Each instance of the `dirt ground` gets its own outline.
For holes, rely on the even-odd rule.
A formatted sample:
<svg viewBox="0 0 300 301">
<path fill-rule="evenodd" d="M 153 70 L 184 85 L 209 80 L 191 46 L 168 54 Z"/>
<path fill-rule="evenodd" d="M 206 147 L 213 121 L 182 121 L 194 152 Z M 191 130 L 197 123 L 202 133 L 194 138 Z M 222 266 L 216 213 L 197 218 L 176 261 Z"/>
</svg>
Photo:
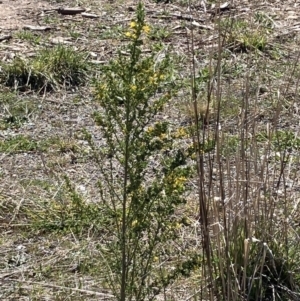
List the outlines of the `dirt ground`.
<svg viewBox="0 0 300 301">
<path fill-rule="evenodd" d="M 29 224 L 30 220 L 22 219 L 21 211 L 45 200 L 53 202 L 57 194 L 55 183 L 63 174 L 67 174 L 78 190 L 83 190 L 86 200 L 91 201 L 99 198 L 99 189 L 96 184 L 99 177 L 99 170 L 88 154 L 88 147 L 80 135 L 82 128 L 86 128 L 98 143 L 101 135 L 91 116 L 94 111 L 91 92 L 88 86 L 70 91 L 60 91 L 50 94 L 17 94 L 17 101 L 25 106 L 30 103 L 33 107 L 33 113 L 28 114 L 27 122 L 18 128 L 0 130 L 0 142 L 11 136 L 21 135 L 29 136 L 38 141 L 43 141 L 53 137 L 59 137 L 64 145 L 50 147 L 43 154 L 36 151 L 0 152 L 0 258 L 0 299 L 9 301 L 18 300 L 101 300 L 101 285 L 96 275 L 91 273 L 81 274 L 65 267 L 72 267 L 76 262 L 90 264 L 91 260 L 99 257 L 95 242 L 92 237 L 82 242 L 70 236 L 62 237 L 27 236 L 17 227 Z M 68 1 L 5 0 L 0 0 L 0 61 L 10 63 L 15 55 L 29 56 L 40 48 L 47 47 L 54 41 L 62 41 L 88 53 L 91 61 L 97 66 L 111 59 L 120 43 L 119 33 L 127 26 L 134 15 L 135 1 L 120 0 L 108 1 L 96 0 Z M 236 51 L 229 45 L 224 45 L 224 49 L 228 48 L 229 58 L 224 58 L 224 65 L 231 77 L 232 85 L 237 87 L 233 100 L 240 99 L 243 77 L 249 70 L 246 62 L 253 60 L 261 68 L 250 84 L 259 85 L 263 79 L 268 92 L 263 95 L 258 94 L 259 111 L 252 110 L 250 120 L 257 118 L 259 127 L 264 128 L 271 119 L 273 99 L 270 95 L 279 95 L 291 93 L 294 101 L 286 100 L 290 109 L 283 110 L 279 126 L 290 129 L 296 136 L 299 131 L 299 119 L 298 108 L 300 103 L 297 79 L 289 79 L 288 63 L 295 62 L 299 51 L 300 19 L 300 0 L 290 0 L 286 1 L 278 0 L 261 1 L 249 0 L 228 1 L 230 8 L 223 11 L 222 16 L 236 16 L 246 19 L 256 13 L 263 13 L 264 21 L 269 21 L 273 29 L 268 38 L 268 52 L 259 52 L 258 58 L 252 59 L 251 52 L 243 53 Z M 172 1 L 168 4 L 147 0 L 145 4 L 146 18 L 149 25 L 164 29 L 156 33 L 165 45 L 172 47 L 180 62 L 189 60 L 188 54 L 187 35 L 191 13 L 194 22 L 195 51 L 199 70 L 211 59 L 211 53 L 217 50 L 218 32 L 211 3 L 217 1 L 190 1 L 194 4 L 190 12 L 187 7 L 187 1 Z M 84 19 L 81 15 L 71 16 L 60 16 L 54 11 L 60 7 L 74 7 L 79 4 L 100 18 Z M 295 169 L 289 179 L 294 182 L 289 191 L 292 199 L 298 199 L 300 186 L 299 159 L 295 160 L 291 168 Z M 168 294 L 178 293 L 172 300 L 190 300 L 189 285 L 185 283 L 173 284 Z M 22 30 L 25 25 L 42 26 L 52 26 L 53 30 L 45 32 L 35 32 L 31 40 L 22 38 Z M 222 121 L 225 129 L 236 131 L 239 117 L 229 113 Z M 165 118 L 179 125 L 183 114 L 174 115 L 174 111 Z M 285 76 L 280 80 L 276 79 L 276 72 L 281 69 Z M 277 50 L 281 58 L 277 60 L 272 57 L 273 50 Z M 67 287 L 74 287 L 73 295 L 68 295 Z M 0 108 L 0 118 L 4 118 L 6 112 Z M 1 41 L 1 37 L 10 35 L 10 40 Z M 188 77 L 186 66 L 181 78 Z M 196 243 L 200 239 L 196 235 L 191 240 Z M 91 252 L 83 257 L 82 249 Z M 80 151 L 72 153 L 74 144 Z M 41 38 L 39 42 L 35 42 L 34 37 Z M 190 233 L 184 233 L 185 240 Z M 264 75 L 271 70 L 275 73 Z M 58 148 L 68 150 L 58 152 Z M 52 188 L 47 191 L 43 186 Z M 234 72 L 239 73 L 235 78 Z M 96 297 L 89 297 L 90 293 Z"/>
<path fill-rule="evenodd" d="M 48 1 L 24 0 L 0 0 L 0 33 L 6 33 L 12 30 L 16 30 L 20 29 L 25 25 L 37 25 L 38 19 L 44 10 L 53 8 Z"/>
</svg>

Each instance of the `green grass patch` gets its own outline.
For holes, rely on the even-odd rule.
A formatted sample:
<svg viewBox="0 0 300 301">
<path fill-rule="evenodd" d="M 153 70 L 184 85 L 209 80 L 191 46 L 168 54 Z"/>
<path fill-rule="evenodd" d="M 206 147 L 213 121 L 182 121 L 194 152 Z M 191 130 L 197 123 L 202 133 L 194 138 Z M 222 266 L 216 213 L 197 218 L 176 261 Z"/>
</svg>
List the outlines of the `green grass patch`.
<svg viewBox="0 0 300 301">
<path fill-rule="evenodd" d="M 18 136 L 10 137 L 4 140 L 0 140 L 0 152 L 10 153 L 30 151 L 35 151 L 39 149 L 38 144 L 38 142 L 34 140 L 30 137 L 22 135 L 16 135 Z"/>
<path fill-rule="evenodd" d="M 29 98 L 19 97 L 14 93 L 8 92 L 0 93 L 0 115 L 1 113 L 0 122 L 0 129 L 4 130 L 8 128 L 17 128 L 21 127 L 24 122 L 27 122 L 37 109 L 37 103 L 33 100 Z"/>
<path fill-rule="evenodd" d="M 87 76 L 88 64 L 84 53 L 77 51 L 70 47 L 60 45 L 53 48 L 46 48 L 41 50 L 34 59 L 25 59 L 17 56 L 10 64 L 2 64 L 3 73 L 1 80 L 4 84 L 15 89 L 26 90 L 31 89 L 37 91 L 53 91 L 63 87 L 68 88 L 84 84 Z"/>
<path fill-rule="evenodd" d="M 101 222 L 105 217 L 99 204 L 86 202 L 82 196 L 76 190 L 67 177 L 65 177 L 65 181 L 52 199 L 40 200 L 36 202 L 36 206 L 24 208 L 23 210 L 25 215 L 31 222 L 30 227 L 34 230 L 38 230 L 44 233 L 73 233 L 78 235 L 92 227 L 98 227 Z"/>
<path fill-rule="evenodd" d="M 299 137 L 293 132 L 289 130 L 279 130 L 273 133 L 272 133 L 270 137 L 268 136 L 266 132 L 261 132 L 257 134 L 256 139 L 259 142 L 266 142 L 270 141 L 272 147 L 274 151 L 290 151 L 299 150 L 300 146 L 300 137 Z"/>
<path fill-rule="evenodd" d="M 81 152 L 81 150 L 74 139 L 68 138 L 62 138 L 58 136 L 54 136 L 50 138 L 49 138 L 46 143 L 47 144 L 51 145 L 51 149 L 56 151 L 59 153 L 69 153 L 67 152 L 77 153 Z"/>
<path fill-rule="evenodd" d="M 49 151 L 53 151 L 57 153 L 66 153 L 70 152 L 75 153 L 80 152 L 80 149 L 77 144 L 75 140 L 68 139 L 64 139 L 57 136 L 55 136 L 45 139 L 41 140 L 37 140 L 29 136 L 23 135 L 15 135 L 17 136 L 12 136 L 2 140 L 0 140 L 0 152 L 11 153 L 22 152 L 37 151 L 41 151 L 45 152 Z"/>
<path fill-rule="evenodd" d="M 291 131 L 287 130 L 281 130 L 276 132 L 275 132 L 268 136 L 266 132 L 262 131 L 256 133 L 255 139 L 258 144 L 263 147 L 260 149 L 265 149 L 265 144 L 270 144 L 271 150 L 277 152 L 286 151 L 290 152 L 300 150 L 300 138 L 296 134 Z M 222 146 L 222 154 L 227 155 L 234 154 L 240 148 L 241 142 L 239 135 L 227 135 L 224 139 Z"/>
<path fill-rule="evenodd" d="M 268 35 L 270 34 L 271 28 L 265 25 L 258 22 L 254 22 L 238 19 L 231 19 L 227 18 L 229 19 L 224 19 L 221 23 L 221 29 L 225 43 L 229 48 L 234 50 L 238 52 L 244 52 L 256 50 L 264 51 L 267 45 L 268 41 Z"/>
<path fill-rule="evenodd" d="M 172 33 L 166 26 L 155 26 L 151 27 L 151 30 L 149 34 L 149 38 L 152 40 L 165 40 L 171 37 Z"/>
<path fill-rule="evenodd" d="M 27 41 L 34 45 L 36 45 L 40 44 L 41 40 L 41 36 L 32 32 L 28 30 L 22 30 L 15 33 L 15 37 L 22 40 Z"/>
</svg>

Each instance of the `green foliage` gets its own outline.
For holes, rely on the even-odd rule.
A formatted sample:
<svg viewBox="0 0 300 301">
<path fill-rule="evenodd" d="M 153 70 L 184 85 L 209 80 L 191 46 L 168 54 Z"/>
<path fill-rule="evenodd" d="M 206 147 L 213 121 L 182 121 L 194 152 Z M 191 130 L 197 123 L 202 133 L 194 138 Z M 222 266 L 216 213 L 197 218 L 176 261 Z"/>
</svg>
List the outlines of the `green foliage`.
<svg viewBox="0 0 300 301">
<path fill-rule="evenodd" d="M 268 136 L 266 132 L 261 132 L 257 135 L 256 140 L 259 142 L 266 142 L 270 143 L 273 150 L 276 151 L 292 151 L 299 150 L 300 146 L 300 139 L 294 132 L 287 130 L 279 130 L 273 133 L 272 133 L 270 137 Z"/>
<path fill-rule="evenodd" d="M 70 140 L 67 141 L 56 136 L 50 137 L 47 139 L 38 141 L 29 136 L 25 135 L 17 135 L 15 136 L 10 136 L 5 139 L 0 140 L 0 152 L 10 153 L 10 154 L 18 152 L 35 151 L 46 151 L 51 148 L 53 150 L 59 153 L 64 153 L 71 152 L 75 153 L 79 151 L 79 149 L 75 142 Z"/>
<path fill-rule="evenodd" d="M 33 33 L 31 31 L 27 30 L 24 30 L 16 32 L 15 36 L 19 39 L 28 41 L 35 45 L 40 44 L 41 38 L 41 36 Z"/>
<path fill-rule="evenodd" d="M 90 228 L 93 227 L 97 228 L 101 220 L 100 218 L 103 214 L 97 204 L 87 203 L 84 199 L 76 190 L 71 183 L 69 179 L 65 176 L 65 181 L 58 192 L 56 194 L 53 200 L 43 202 L 39 200 L 39 205 L 35 210 L 29 209 L 25 210 L 26 217 L 30 220 L 32 229 L 45 233 L 72 233 L 76 235 L 79 235 L 86 231 Z"/>
<path fill-rule="evenodd" d="M 278 152 L 282 151 L 286 151 L 290 152 L 299 150 L 300 146 L 300 139 L 291 131 L 283 130 L 279 130 L 268 136 L 267 133 L 262 131 L 257 133 L 255 138 L 257 143 L 261 145 L 270 144 L 272 150 Z M 240 145 L 241 141 L 237 135 L 231 135 L 224 138 L 224 142 L 222 145 L 221 150 L 224 155 L 232 154 L 239 150 Z"/>
<path fill-rule="evenodd" d="M 107 144 L 100 149 L 96 147 L 88 133 L 87 138 L 93 148 L 104 178 L 99 183 L 107 224 L 106 229 L 110 229 L 113 238 L 103 251 L 111 271 L 110 282 L 118 300 L 153 300 L 157 294 L 171 283 L 176 277 L 188 275 L 195 265 L 190 259 L 181 263 L 175 270 L 171 278 L 164 270 L 163 265 L 158 269 L 156 262 L 160 255 L 160 245 L 176 240 L 182 219 L 176 216 L 176 209 L 185 204 L 184 194 L 186 190 L 186 182 L 192 170 L 186 166 L 186 156 L 182 150 L 176 146 L 176 134 L 170 135 L 169 123 L 158 119 L 159 114 L 172 96 L 172 62 L 167 52 L 162 59 L 154 53 L 148 56 L 143 55 L 141 47 L 150 30 L 144 19 L 144 11 L 140 2 L 137 9 L 136 20 L 131 22 L 129 29 L 125 34 L 130 43 L 118 53 L 118 57 L 103 68 L 102 76 L 96 87 L 95 98 L 102 108 L 93 114 Z M 120 177 L 113 176 L 115 167 Z M 110 166 L 108 170 L 102 166 Z"/>
<path fill-rule="evenodd" d="M 230 136 L 224 137 L 224 142 L 221 147 L 221 151 L 223 155 L 227 155 L 236 153 L 239 149 L 241 141 L 237 135 L 232 135 Z"/>
<path fill-rule="evenodd" d="M 280 151 L 283 150 L 299 150 L 300 146 L 300 138 L 291 131 L 283 130 L 281 131 L 277 131 L 274 136 L 273 141 L 274 147 L 275 149 Z"/>
<path fill-rule="evenodd" d="M 221 24 L 222 31 L 225 39 L 226 44 L 230 46 L 233 50 L 244 52 L 253 50 L 257 50 L 264 51 L 266 47 L 267 43 L 267 39 L 270 29 L 262 24 L 258 24 L 260 25 L 250 23 L 250 22 L 238 19 L 225 19 Z"/>
<path fill-rule="evenodd" d="M 165 40 L 169 38 L 172 34 L 168 28 L 159 26 L 156 26 L 152 28 L 149 34 L 149 38 L 153 40 Z"/>
<path fill-rule="evenodd" d="M 27 136 L 22 135 L 18 135 L 16 136 L 10 137 L 4 140 L 0 140 L 0 152 L 7 152 L 11 153 L 23 151 L 34 151 L 38 149 L 38 145 L 37 141 L 34 140 Z"/>
<path fill-rule="evenodd" d="M 0 112 L 1 116 L 0 121 L 0 129 L 14 128 L 13 127 L 17 128 L 21 126 L 24 122 L 28 121 L 32 113 L 36 110 L 37 106 L 32 99 L 21 99 L 14 93 L 2 92 L 4 93 L 0 93 Z"/>
<path fill-rule="evenodd" d="M 41 50 L 35 58 L 27 60 L 17 56 L 10 64 L 2 64 L 3 73 L 1 81 L 8 86 L 23 90 L 30 89 L 28 88 L 38 91 L 45 90 L 55 90 L 62 86 L 69 87 L 83 84 L 86 77 L 86 72 L 88 69 L 84 54 L 77 51 L 69 47 L 61 45 L 52 48 L 48 48 Z"/>
</svg>

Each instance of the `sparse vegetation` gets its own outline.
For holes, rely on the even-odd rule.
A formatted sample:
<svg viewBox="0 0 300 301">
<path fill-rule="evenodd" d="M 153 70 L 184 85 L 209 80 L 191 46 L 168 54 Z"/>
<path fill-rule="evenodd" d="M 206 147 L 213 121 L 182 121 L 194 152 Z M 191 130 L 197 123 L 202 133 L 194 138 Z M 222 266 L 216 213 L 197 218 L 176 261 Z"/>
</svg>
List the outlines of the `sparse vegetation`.
<svg viewBox="0 0 300 301">
<path fill-rule="evenodd" d="M 46 48 L 39 51 L 38 55 L 32 59 L 27 59 L 20 57 L 14 58 L 12 62 L 8 64 L 3 64 L 2 82 L 6 85 L 14 88 L 18 90 L 23 90 L 31 89 L 40 92 L 51 90 L 56 90 L 63 86 L 67 88 L 83 84 L 86 77 L 88 68 L 85 55 L 67 46 L 60 45 L 50 49 Z"/>
<path fill-rule="evenodd" d="M 45 10 L 42 15 L 36 14 L 40 26 L 47 24 L 53 29 L 49 32 L 25 30 L 13 31 L 11 39 L 0 41 L 0 251 L 2 255 L 0 265 L 0 300 L 133 300 L 256 301 L 260 300 L 287 301 L 300 299 L 299 190 L 299 66 L 299 34 L 294 1 L 257 3 L 205 1 L 152 1 L 134 6 L 126 1 L 112 2 L 85 0 L 77 4 L 87 9 L 86 14 L 63 15 L 56 10 Z"/>
<path fill-rule="evenodd" d="M 41 35 L 35 34 L 28 30 L 21 30 L 23 31 L 16 32 L 15 37 L 16 35 L 16 38 L 30 42 L 30 43 L 38 45 L 40 43 L 41 39 Z"/>
<path fill-rule="evenodd" d="M 132 21 L 125 35 L 130 41 L 129 45 L 119 52 L 117 58 L 110 62 L 103 70 L 103 76 L 99 79 L 96 89 L 96 98 L 102 108 L 94 114 L 95 121 L 99 125 L 107 146 L 99 148 L 95 147 L 93 140 L 88 137 L 91 146 L 94 150 L 103 178 L 99 184 L 101 191 L 101 200 L 109 223 L 105 228 L 114 239 L 101 247 L 108 269 L 108 280 L 117 300 L 152 300 L 180 276 L 188 276 L 194 268 L 200 265 L 199 255 L 188 248 L 179 257 L 173 247 L 169 246 L 167 254 L 161 247 L 178 238 L 184 215 L 176 216 L 179 209 L 184 210 L 186 185 L 186 180 L 191 174 L 191 168 L 186 165 L 186 157 L 176 141 L 180 134 L 170 135 L 169 122 L 157 121 L 158 114 L 162 112 L 172 96 L 174 88 L 170 84 L 172 77 L 172 63 L 167 52 L 159 62 L 155 52 L 148 56 L 143 56 L 140 42 L 150 32 L 150 28 L 145 22 L 145 14 L 141 2 L 138 6 L 136 20 Z M 170 256 L 178 256 L 179 263 L 171 271 L 168 264 L 163 264 L 163 258 L 167 259 Z M 118 171 L 122 175 L 120 179 L 110 175 Z M 158 165 L 156 169 L 151 168 L 155 160 Z M 190 257 L 184 259 L 188 251 Z M 128 53 L 128 57 L 121 53 Z"/>
<path fill-rule="evenodd" d="M 34 100 L 30 98 L 26 99 L 19 99 L 15 93 L 9 92 L 2 92 L 0 95 L 0 105 L 1 107 L 0 112 L 2 117 L 0 120 L 0 129 L 16 128 L 21 127 L 24 123 L 29 121 L 33 116 L 34 113 L 37 109 L 37 105 Z"/>
<path fill-rule="evenodd" d="M 229 18 L 224 20 L 221 25 L 221 30 L 224 35 L 224 40 L 228 47 L 234 51 L 250 51 L 257 50 L 264 51 L 266 47 L 267 43 L 268 36 L 272 28 L 270 24 L 263 21 L 266 19 L 263 14 L 257 14 L 256 17 L 257 24 L 248 20 L 234 19 Z"/>
</svg>

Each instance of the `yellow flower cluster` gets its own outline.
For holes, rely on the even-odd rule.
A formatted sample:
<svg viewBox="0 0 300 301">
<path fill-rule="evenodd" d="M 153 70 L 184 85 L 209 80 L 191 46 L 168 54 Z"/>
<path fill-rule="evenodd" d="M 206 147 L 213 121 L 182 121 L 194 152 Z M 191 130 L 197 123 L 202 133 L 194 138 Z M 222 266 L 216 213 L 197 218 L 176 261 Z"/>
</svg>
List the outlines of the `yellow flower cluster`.
<svg viewBox="0 0 300 301">
<path fill-rule="evenodd" d="M 138 24 L 134 21 L 133 21 L 129 23 L 130 30 L 125 33 L 125 36 L 132 39 L 137 39 L 137 28 Z M 144 25 L 142 28 L 142 32 L 145 32 L 143 33 L 148 34 L 150 31 L 150 26 L 148 25 Z"/>
<path fill-rule="evenodd" d="M 167 134 L 166 134 L 164 129 L 160 127 L 160 123 L 159 122 L 154 125 L 155 126 L 150 126 L 146 129 L 146 133 L 151 136 L 153 137 L 157 137 L 162 140 L 166 139 L 168 138 Z"/>
<path fill-rule="evenodd" d="M 166 180 L 168 184 L 174 192 L 175 191 L 180 190 L 184 188 L 184 184 L 186 183 L 187 179 L 186 177 L 182 176 L 176 176 L 173 174 L 172 174 L 168 176 Z"/>
<path fill-rule="evenodd" d="M 132 92 L 135 92 L 137 90 L 137 86 L 135 85 L 131 85 L 130 88 Z"/>
<path fill-rule="evenodd" d="M 125 33 L 125 36 L 129 38 L 136 39 L 137 38 L 136 34 L 128 31 L 128 32 Z"/>
<path fill-rule="evenodd" d="M 183 127 L 179 127 L 181 128 L 178 128 L 176 132 L 174 134 L 174 138 L 182 138 L 187 136 L 188 135 L 187 130 Z"/>
<path fill-rule="evenodd" d="M 160 133 L 162 134 L 158 137 L 162 140 L 165 140 L 167 138 L 167 134 L 163 133 Z"/>
<path fill-rule="evenodd" d="M 154 127 L 153 126 L 149 126 L 146 131 L 148 134 L 152 134 L 154 131 Z"/>
<path fill-rule="evenodd" d="M 149 83 L 152 84 L 157 84 L 158 80 L 164 80 L 165 76 L 162 74 L 158 75 L 160 74 L 154 73 L 154 75 L 149 77 Z"/>
<path fill-rule="evenodd" d="M 186 181 L 187 180 L 186 177 L 180 176 L 182 177 L 178 177 L 174 179 L 173 187 L 174 189 L 183 188 Z"/>
<path fill-rule="evenodd" d="M 150 26 L 146 25 L 145 26 L 144 25 L 142 29 L 144 33 L 148 34 L 150 31 Z"/>
</svg>

